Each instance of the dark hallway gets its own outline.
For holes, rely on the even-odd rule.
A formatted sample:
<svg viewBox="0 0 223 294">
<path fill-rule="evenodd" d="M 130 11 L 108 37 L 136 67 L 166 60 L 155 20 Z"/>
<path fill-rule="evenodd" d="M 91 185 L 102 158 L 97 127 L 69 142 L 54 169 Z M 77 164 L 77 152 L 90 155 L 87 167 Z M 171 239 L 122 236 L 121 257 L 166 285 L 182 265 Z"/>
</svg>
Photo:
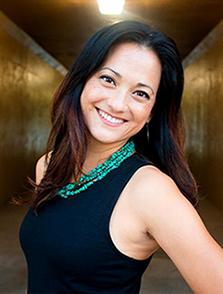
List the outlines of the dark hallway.
<svg viewBox="0 0 223 294">
<path fill-rule="evenodd" d="M 0 236 L 1 240 L 0 249 L 0 293 L 4 294 L 15 293 L 25 293 L 27 275 L 25 259 L 19 244 L 19 228 L 28 208 L 9 204 L 11 195 L 27 195 L 27 175 L 34 179 L 36 161 L 45 151 L 45 147 L 50 129 L 50 104 L 53 94 L 87 38 L 105 23 L 110 23 L 117 19 L 97 18 L 95 6 L 88 1 L 83 1 L 83 11 L 81 1 L 74 1 L 78 12 L 77 19 L 73 21 L 70 14 L 65 13 L 71 5 L 69 1 L 65 4 L 58 0 L 53 8 L 54 14 L 49 12 L 50 7 L 49 0 L 45 6 L 41 0 L 36 1 L 36 13 L 29 7 L 30 15 L 26 14 L 25 10 L 26 0 L 19 5 L 10 1 L 0 4 L 0 90 L 1 94 L 0 121 L 1 126 L 0 163 L 1 168 L 0 185 Z M 187 5 L 183 6 L 177 1 L 167 1 L 169 5 L 161 3 L 164 7 L 150 7 L 152 10 L 150 23 L 168 34 L 172 31 L 172 37 L 177 40 L 182 57 L 185 70 L 185 84 L 183 106 L 187 134 L 186 141 L 186 149 L 190 166 L 198 183 L 200 192 L 200 214 L 208 230 L 223 248 L 223 184 L 222 180 L 223 168 L 223 125 L 222 121 L 223 105 L 223 95 L 222 88 L 223 74 L 222 70 L 223 58 L 223 5 L 215 1 L 195 4 L 195 11 L 199 11 L 202 5 L 206 10 L 202 10 L 198 16 L 200 23 L 196 30 L 196 13 L 190 15 Z M 179 294 L 193 293 L 175 266 L 163 251 L 159 250 L 155 255 L 150 267 L 144 274 L 140 294 Z M 127 9 L 123 15 L 124 19 L 137 17 L 145 21 L 148 16 L 141 10 L 149 8 L 147 1 L 141 1 L 139 7 L 134 6 L 134 1 L 127 1 Z M 185 15 L 180 21 L 177 7 L 185 10 Z M 46 28 L 43 27 L 49 13 L 50 20 Z M 213 17 L 207 16 L 207 8 L 213 13 Z M 82 28 L 86 34 L 81 34 L 78 30 L 82 23 Z M 42 14 L 42 18 L 39 22 L 31 15 L 38 17 Z M 160 17 L 165 14 L 165 10 L 169 13 L 167 18 Z M 190 24 L 185 19 L 190 16 L 192 20 Z M 62 18 L 67 15 L 67 22 Z M 181 29 L 186 38 L 181 36 Z M 69 30 L 72 21 L 74 26 Z M 70 13 L 76 10 L 72 7 Z M 89 25 L 95 23 L 94 28 Z M 89 18 L 89 24 L 85 18 Z"/>
</svg>

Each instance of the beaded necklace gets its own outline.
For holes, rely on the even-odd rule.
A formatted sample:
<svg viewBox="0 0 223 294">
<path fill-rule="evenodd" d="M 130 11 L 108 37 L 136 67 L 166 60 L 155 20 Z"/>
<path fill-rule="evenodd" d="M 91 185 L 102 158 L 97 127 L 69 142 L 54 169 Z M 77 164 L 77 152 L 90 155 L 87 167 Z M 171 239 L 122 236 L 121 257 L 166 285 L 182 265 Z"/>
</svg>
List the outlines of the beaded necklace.
<svg viewBox="0 0 223 294">
<path fill-rule="evenodd" d="M 113 170 L 119 167 L 122 162 L 133 154 L 135 150 L 135 146 L 133 141 L 131 140 L 128 142 L 117 151 L 111 155 L 111 157 L 107 159 L 104 163 L 99 165 L 95 168 L 82 176 L 81 177 L 78 182 L 72 183 L 71 183 L 63 187 L 57 194 L 58 195 L 64 198 L 69 198 L 67 197 L 72 196 L 81 192 L 87 189 L 96 182 L 102 179 L 109 173 Z"/>
</svg>

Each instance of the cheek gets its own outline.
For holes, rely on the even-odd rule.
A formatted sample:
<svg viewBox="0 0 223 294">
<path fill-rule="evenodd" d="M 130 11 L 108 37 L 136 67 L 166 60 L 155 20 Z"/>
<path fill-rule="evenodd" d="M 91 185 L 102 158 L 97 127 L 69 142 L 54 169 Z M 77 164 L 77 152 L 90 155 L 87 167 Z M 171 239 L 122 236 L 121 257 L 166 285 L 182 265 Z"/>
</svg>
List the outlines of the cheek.
<svg viewBox="0 0 223 294">
<path fill-rule="evenodd" d="M 102 94 L 98 87 L 90 87 L 92 88 L 87 87 L 82 93 L 81 98 L 81 105 L 83 109 L 86 108 L 91 108 L 93 105 L 94 104 L 101 100 Z"/>
<path fill-rule="evenodd" d="M 147 121 L 150 115 L 153 105 L 140 105 L 140 107 L 135 107 L 134 110 L 134 118 L 136 122 L 143 126 Z"/>
</svg>

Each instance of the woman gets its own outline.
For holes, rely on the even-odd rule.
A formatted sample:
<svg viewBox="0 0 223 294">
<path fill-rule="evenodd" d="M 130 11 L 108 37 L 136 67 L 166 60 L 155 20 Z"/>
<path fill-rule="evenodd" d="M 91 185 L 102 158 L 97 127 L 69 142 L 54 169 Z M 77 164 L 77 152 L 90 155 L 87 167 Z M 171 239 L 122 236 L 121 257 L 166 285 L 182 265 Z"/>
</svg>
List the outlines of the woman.
<svg viewBox="0 0 223 294">
<path fill-rule="evenodd" d="M 183 71 L 177 48 L 173 41 L 161 33 L 150 29 L 147 25 L 133 21 L 124 21 L 105 27 L 94 35 L 87 43 L 60 86 L 54 97 L 52 108 L 52 128 L 45 155 L 38 160 L 36 168 L 36 188 L 33 196 L 32 205 L 23 222 L 20 232 L 20 240 L 28 263 L 28 293 L 139 293 L 141 277 L 148 265 L 154 252 L 160 247 L 168 254 L 195 293 L 223 293 L 223 251 L 208 233 L 196 211 L 197 203 L 197 191 L 195 182 L 188 168 L 182 148 L 182 124 L 180 107 L 183 85 Z"/>
</svg>

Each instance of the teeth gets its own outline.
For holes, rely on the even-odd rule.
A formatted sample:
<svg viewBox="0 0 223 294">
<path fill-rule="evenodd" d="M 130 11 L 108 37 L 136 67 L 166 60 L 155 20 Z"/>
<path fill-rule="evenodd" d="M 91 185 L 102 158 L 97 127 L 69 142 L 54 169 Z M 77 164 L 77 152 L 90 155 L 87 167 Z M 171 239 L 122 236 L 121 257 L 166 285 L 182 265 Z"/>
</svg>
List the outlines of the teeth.
<svg viewBox="0 0 223 294">
<path fill-rule="evenodd" d="M 113 123 L 115 123 L 120 124 L 124 122 L 124 120 L 118 119 L 115 118 L 110 116 L 111 115 L 108 115 L 102 111 L 103 110 L 98 109 L 99 114 L 104 118 L 109 121 Z"/>
</svg>

